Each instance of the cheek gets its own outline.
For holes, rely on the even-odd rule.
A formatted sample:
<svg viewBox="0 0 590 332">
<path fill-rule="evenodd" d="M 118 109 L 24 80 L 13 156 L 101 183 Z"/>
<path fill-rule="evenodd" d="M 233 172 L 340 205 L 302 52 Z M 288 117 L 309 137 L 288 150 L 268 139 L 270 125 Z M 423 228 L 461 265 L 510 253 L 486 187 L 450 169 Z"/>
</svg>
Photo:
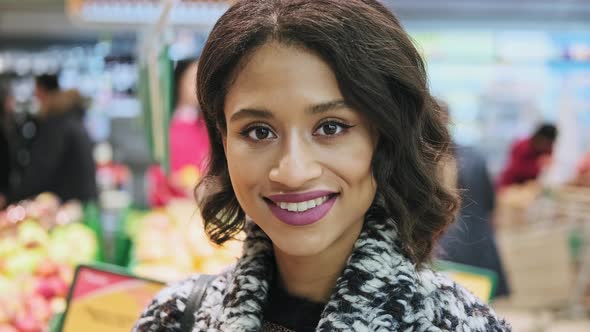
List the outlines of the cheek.
<svg viewBox="0 0 590 332">
<path fill-rule="evenodd" d="M 231 180 L 235 193 L 240 201 L 247 199 L 254 187 L 263 183 L 267 178 L 266 172 L 267 164 L 264 153 L 256 152 L 252 151 L 249 145 L 230 137 L 227 139 L 226 152 L 226 156 L 228 164 L 228 168 Z"/>
<path fill-rule="evenodd" d="M 374 183 L 371 166 L 373 151 L 373 147 L 370 140 L 361 135 L 353 137 L 344 144 L 340 144 L 336 146 L 326 148 L 322 154 L 323 163 L 352 187 L 356 187 L 360 184 L 370 183 Z"/>
</svg>

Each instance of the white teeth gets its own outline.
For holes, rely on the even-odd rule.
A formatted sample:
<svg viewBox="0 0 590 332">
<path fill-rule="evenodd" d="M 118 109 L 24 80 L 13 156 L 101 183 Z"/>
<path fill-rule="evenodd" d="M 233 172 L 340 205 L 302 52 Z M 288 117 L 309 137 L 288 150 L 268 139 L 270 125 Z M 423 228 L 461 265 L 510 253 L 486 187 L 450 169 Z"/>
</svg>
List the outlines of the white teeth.
<svg viewBox="0 0 590 332">
<path fill-rule="evenodd" d="M 287 206 L 288 211 L 292 211 L 293 212 L 297 211 L 297 205 L 299 204 L 295 203 L 288 203 Z"/>
<path fill-rule="evenodd" d="M 303 212 L 316 207 L 324 203 L 328 200 L 328 196 L 324 196 L 316 199 L 302 202 L 295 203 L 279 202 L 275 202 L 276 205 L 282 209 L 287 210 L 293 212 Z"/>
<path fill-rule="evenodd" d="M 300 211 L 304 211 L 308 209 L 308 205 L 307 202 L 301 202 L 297 204 L 297 210 Z"/>
<path fill-rule="evenodd" d="M 325 197 L 322 197 L 315 199 L 315 203 L 317 207 L 318 206 L 324 203 L 327 199 L 327 197 L 323 196 Z"/>
</svg>

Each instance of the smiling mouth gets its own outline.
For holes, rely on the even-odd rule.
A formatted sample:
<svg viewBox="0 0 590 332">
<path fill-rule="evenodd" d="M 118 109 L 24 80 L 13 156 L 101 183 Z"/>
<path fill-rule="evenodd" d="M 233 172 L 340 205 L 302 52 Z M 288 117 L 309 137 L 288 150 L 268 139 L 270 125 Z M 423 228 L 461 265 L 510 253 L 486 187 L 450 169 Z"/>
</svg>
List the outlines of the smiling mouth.
<svg viewBox="0 0 590 332">
<path fill-rule="evenodd" d="M 267 198 L 265 198 L 268 202 L 275 205 L 281 209 L 291 212 L 305 212 L 323 204 L 328 200 L 336 196 L 338 194 L 331 194 L 309 200 L 300 202 L 283 202 L 273 201 Z"/>
</svg>

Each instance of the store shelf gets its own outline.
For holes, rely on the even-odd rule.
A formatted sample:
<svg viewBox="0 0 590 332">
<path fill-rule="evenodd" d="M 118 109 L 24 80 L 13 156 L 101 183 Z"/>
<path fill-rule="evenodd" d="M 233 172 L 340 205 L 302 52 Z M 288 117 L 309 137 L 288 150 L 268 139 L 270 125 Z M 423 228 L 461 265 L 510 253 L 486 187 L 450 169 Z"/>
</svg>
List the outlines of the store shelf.
<svg viewBox="0 0 590 332">
<path fill-rule="evenodd" d="M 112 26 L 114 24 L 128 26 L 153 24 L 157 21 L 164 5 L 164 1 L 124 1 L 70 0 L 68 3 L 68 12 L 71 18 L 81 24 L 99 25 L 103 24 Z M 212 27 L 219 17 L 226 11 L 229 6 L 229 1 L 206 1 L 186 0 L 184 1 L 175 1 L 174 8 L 170 11 L 169 24 L 177 26 L 188 26 L 206 29 L 204 28 Z"/>
</svg>

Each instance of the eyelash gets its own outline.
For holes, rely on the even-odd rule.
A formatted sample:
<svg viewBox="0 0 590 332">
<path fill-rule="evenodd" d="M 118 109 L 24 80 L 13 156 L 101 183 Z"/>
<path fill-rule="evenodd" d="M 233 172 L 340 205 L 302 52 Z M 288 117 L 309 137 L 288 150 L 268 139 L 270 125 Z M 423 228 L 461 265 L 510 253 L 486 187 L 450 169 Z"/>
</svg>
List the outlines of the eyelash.
<svg viewBox="0 0 590 332">
<path fill-rule="evenodd" d="M 257 142 L 263 140 L 257 140 L 250 138 L 250 134 L 253 130 L 263 128 L 269 130 L 272 134 L 276 136 L 271 128 L 267 125 L 260 123 L 257 123 L 250 125 L 240 132 L 240 135 L 245 138 Z"/>
<path fill-rule="evenodd" d="M 346 131 L 355 126 L 336 120 L 327 120 L 322 122 L 318 125 L 314 131 L 314 136 L 331 137 L 338 136 L 346 132 Z M 338 126 L 342 128 L 342 132 L 332 135 L 315 135 L 315 131 L 316 132 L 325 125 L 334 125 Z"/>
<path fill-rule="evenodd" d="M 355 126 L 336 120 L 327 120 L 320 123 L 316 128 L 314 132 L 313 136 L 328 137 L 333 137 L 341 135 L 349 129 Z M 258 142 L 266 140 L 267 139 L 254 139 L 250 137 L 250 133 L 254 130 L 262 128 L 268 130 L 272 135 L 277 136 L 269 126 L 265 124 L 260 123 L 256 123 L 247 127 L 239 133 L 242 137 L 249 139 L 253 141 Z M 341 132 L 331 135 L 316 135 L 315 133 L 321 128 L 326 125 L 331 125 L 329 124 L 338 126 L 342 128 Z"/>
</svg>

